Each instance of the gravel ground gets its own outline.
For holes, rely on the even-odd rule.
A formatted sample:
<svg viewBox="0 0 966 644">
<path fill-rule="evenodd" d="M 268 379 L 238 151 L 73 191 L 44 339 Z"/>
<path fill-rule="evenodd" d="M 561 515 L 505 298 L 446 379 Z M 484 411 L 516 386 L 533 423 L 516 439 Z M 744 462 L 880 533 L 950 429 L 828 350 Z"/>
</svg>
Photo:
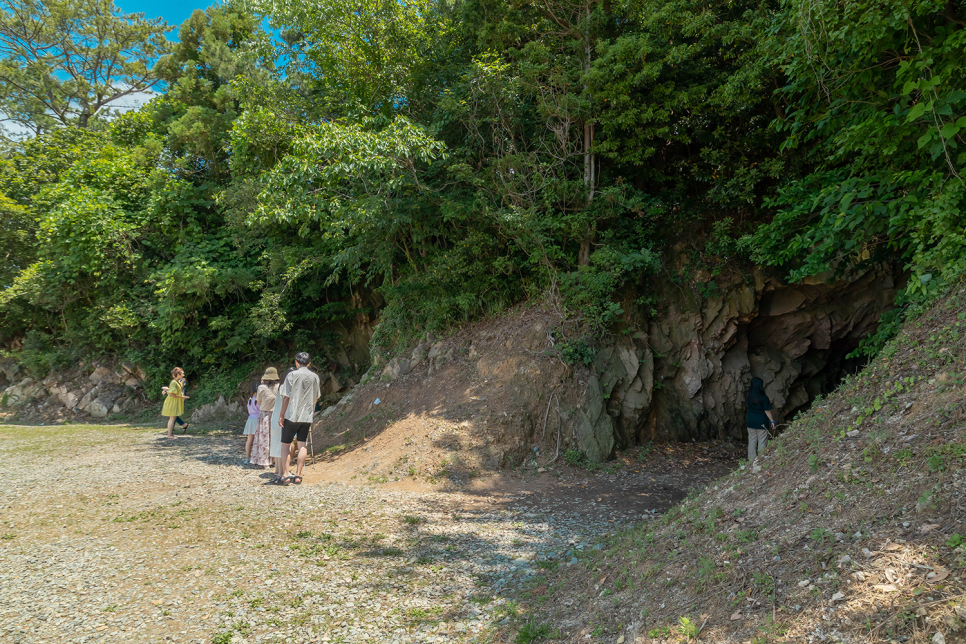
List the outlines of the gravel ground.
<svg viewBox="0 0 966 644">
<path fill-rule="evenodd" d="M 389 491 L 383 487 L 327 484 L 280 487 L 267 485 L 268 473 L 240 466 L 241 437 L 215 434 L 165 441 L 157 429 L 127 426 L 74 426 L 34 427 L 0 426 L 0 642 L 360 642 L 488 642 L 513 608 L 513 598 L 523 591 L 541 595 L 541 573 L 558 565 L 571 565 L 623 522 L 596 506 L 545 511 L 533 503 L 466 510 L 457 493 Z"/>
</svg>

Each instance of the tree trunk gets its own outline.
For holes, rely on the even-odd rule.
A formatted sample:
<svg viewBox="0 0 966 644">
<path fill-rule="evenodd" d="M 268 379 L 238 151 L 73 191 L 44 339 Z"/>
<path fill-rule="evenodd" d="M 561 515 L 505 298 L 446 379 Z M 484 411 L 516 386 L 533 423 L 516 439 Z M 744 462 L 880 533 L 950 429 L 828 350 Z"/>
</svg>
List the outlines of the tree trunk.
<svg viewBox="0 0 966 644">
<path fill-rule="evenodd" d="M 589 261 L 591 242 L 590 238 L 585 240 L 581 241 L 580 245 L 578 263 L 579 266 L 585 266 L 589 265 Z"/>
<path fill-rule="evenodd" d="M 595 167 L 595 160 L 592 152 L 594 133 L 594 124 L 590 122 L 584 122 L 584 182 L 587 193 L 586 207 L 589 208 L 593 202 L 596 184 Z M 589 266 L 590 249 L 594 233 L 594 226 L 589 224 L 584 238 L 581 242 L 578 259 L 578 266 Z M 586 8 L 586 14 L 587 22 L 585 40 L 585 74 L 590 72 L 592 49 L 590 31 L 590 4 Z M 588 88 L 585 83 L 584 91 L 588 93 Z"/>
</svg>

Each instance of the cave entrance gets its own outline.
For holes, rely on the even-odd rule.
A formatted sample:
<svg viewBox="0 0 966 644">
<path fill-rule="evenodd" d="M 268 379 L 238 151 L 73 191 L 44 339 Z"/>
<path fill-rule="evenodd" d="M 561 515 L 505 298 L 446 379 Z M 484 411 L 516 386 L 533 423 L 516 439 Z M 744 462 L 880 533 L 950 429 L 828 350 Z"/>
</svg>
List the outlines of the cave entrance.
<svg viewBox="0 0 966 644">
<path fill-rule="evenodd" d="M 785 422 L 789 422 L 810 409 L 815 399 L 819 396 L 825 397 L 832 393 L 846 377 L 856 375 L 868 361 L 868 356 L 848 357 L 859 347 L 859 339 L 844 338 L 832 342 L 828 350 L 809 350 L 802 359 L 803 363 L 808 366 L 793 382 L 785 407 L 782 411 Z"/>
</svg>

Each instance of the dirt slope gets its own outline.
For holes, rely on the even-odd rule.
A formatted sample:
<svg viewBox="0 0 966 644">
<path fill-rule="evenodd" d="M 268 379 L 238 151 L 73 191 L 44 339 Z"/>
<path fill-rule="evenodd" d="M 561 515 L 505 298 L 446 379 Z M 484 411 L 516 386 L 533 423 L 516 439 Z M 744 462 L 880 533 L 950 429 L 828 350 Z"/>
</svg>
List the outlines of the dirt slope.
<svg viewBox="0 0 966 644">
<path fill-rule="evenodd" d="M 465 328 L 452 337 L 424 343 L 432 348 L 410 372 L 385 380 L 379 368 L 372 379 L 357 386 L 347 401 L 328 410 L 313 429 L 313 456 L 306 470 L 305 483 L 334 482 L 420 492 L 462 492 L 477 505 L 509 507 L 536 503 L 546 511 L 596 510 L 608 512 L 612 522 L 628 524 L 668 509 L 694 489 L 700 489 L 734 467 L 739 450 L 730 440 L 656 445 L 621 453 L 607 464 L 568 463 L 567 451 L 577 447 L 567 416 L 572 411 L 591 374 L 587 367 L 570 368 L 560 360 L 553 336 L 564 323 L 549 309 L 531 305 Z"/>
<path fill-rule="evenodd" d="M 522 307 L 502 317 L 470 325 L 449 338 L 427 341 L 423 357 L 408 372 L 390 376 L 381 374 L 385 365 L 372 368 L 369 377 L 354 389 L 348 399 L 326 411 L 313 429 L 313 446 L 323 466 L 310 474 L 322 480 L 360 478 L 381 483 L 405 478 L 458 483 L 483 472 L 518 465 L 534 458 L 546 465 L 557 453 L 558 409 L 572 408 L 586 383 L 579 373 L 567 378 L 572 370 L 558 358 L 548 333 L 562 322 L 553 311 L 537 307 Z M 561 439 L 559 462 L 567 447 Z"/>
<path fill-rule="evenodd" d="M 612 538 L 605 551 L 591 552 L 534 585 L 515 622 L 503 633 L 506 641 L 649 643 L 687 641 L 716 642 L 857 642 L 950 643 L 966 641 L 966 599 L 964 595 L 966 462 L 966 292 L 963 288 L 912 324 L 872 363 L 774 439 L 760 462 L 744 466 L 660 517 Z"/>
</svg>

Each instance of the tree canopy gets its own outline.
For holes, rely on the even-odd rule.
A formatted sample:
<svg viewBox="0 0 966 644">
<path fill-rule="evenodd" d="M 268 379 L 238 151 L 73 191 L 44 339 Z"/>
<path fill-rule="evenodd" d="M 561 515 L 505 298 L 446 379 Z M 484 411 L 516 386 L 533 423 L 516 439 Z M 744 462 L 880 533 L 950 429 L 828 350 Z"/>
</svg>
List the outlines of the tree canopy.
<svg viewBox="0 0 966 644">
<path fill-rule="evenodd" d="M 588 333 L 602 333 L 628 312 L 628 292 L 645 317 L 656 304 L 648 291 L 657 272 L 703 295 L 713 294 L 715 275 L 762 266 L 791 281 L 892 261 L 911 276 L 899 299 L 926 299 L 966 269 L 962 132 L 966 130 L 962 2 L 819 1 L 699 3 L 692 0 L 551 0 L 535 5 L 500 0 L 320 2 L 234 2 L 194 13 L 178 30 L 178 43 L 166 45 L 164 23 L 122 13 L 107 0 L 5 3 L 1 28 L 4 113 L 39 133 L 13 147 L 0 162 L 2 234 L 0 314 L 6 334 L 24 334 L 36 345 L 132 352 L 157 362 L 176 354 L 200 367 L 234 364 L 296 343 L 332 355 L 337 348 L 327 322 L 351 318 L 361 290 L 382 304 L 376 345 L 392 345 L 425 328 L 443 328 L 549 292 L 584 321 Z M 109 114 L 112 99 L 153 86 L 160 94 L 138 111 Z M 669 249 L 684 245 L 708 282 L 666 264 Z"/>
<path fill-rule="evenodd" d="M 164 35 L 169 29 L 162 19 L 145 19 L 141 14 L 125 14 L 108 0 L 4 0 L 0 17 L 0 111 L 6 119 L 38 134 L 48 131 L 55 127 L 90 127 L 94 120 L 105 118 L 117 101 L 135 95 L 155 86 L 159 80 L 152 70 L 154 61 L 167 51 L 168 43 Z"/>
</svg>

